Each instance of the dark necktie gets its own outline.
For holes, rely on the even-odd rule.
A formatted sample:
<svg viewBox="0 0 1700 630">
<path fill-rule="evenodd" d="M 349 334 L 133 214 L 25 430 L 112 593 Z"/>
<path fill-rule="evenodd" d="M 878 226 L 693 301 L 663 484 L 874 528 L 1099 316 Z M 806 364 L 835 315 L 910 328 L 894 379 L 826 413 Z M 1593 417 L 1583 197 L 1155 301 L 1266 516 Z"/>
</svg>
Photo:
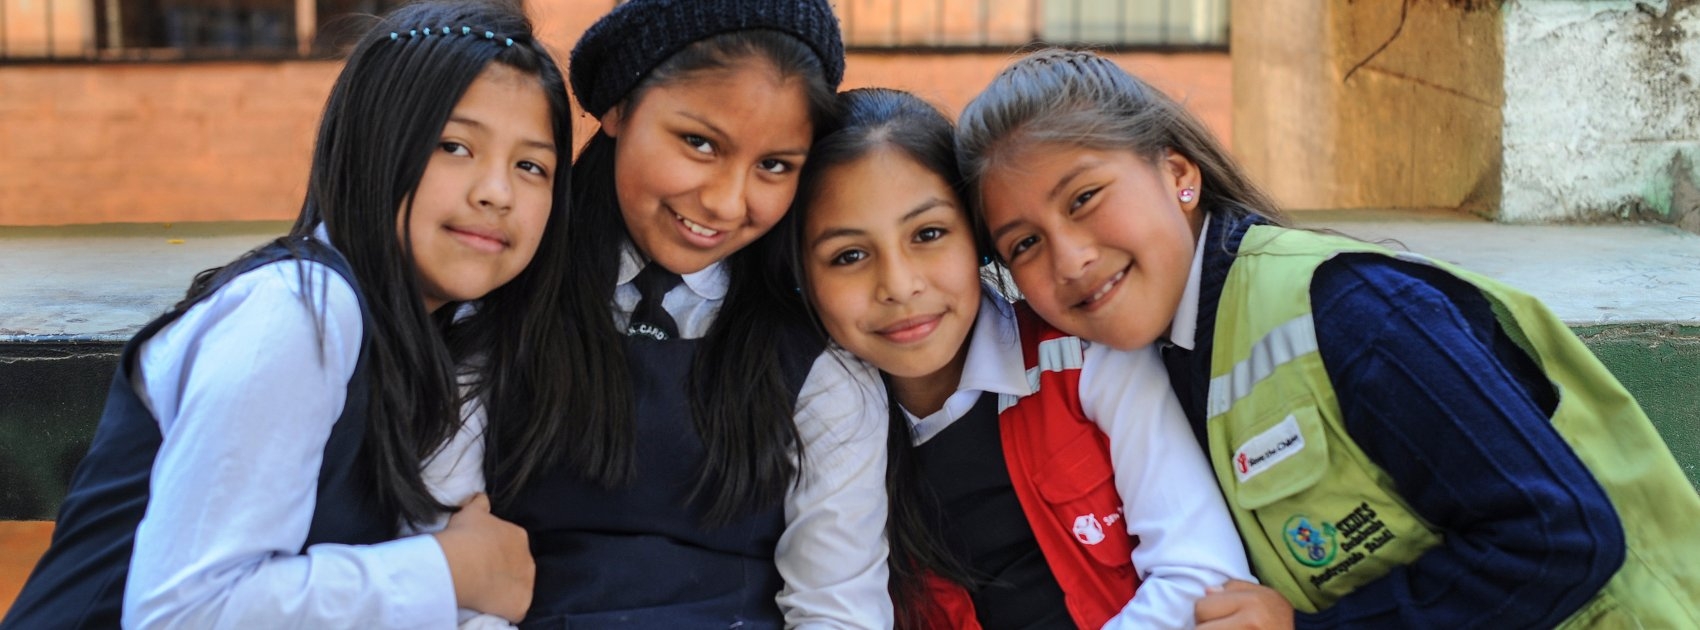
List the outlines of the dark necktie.
<svg viewBox="0 0 1700 630">
<path fill-rule="evenodd" d="M 669 271 L 658 263 L 652 261 L 634 278 L 633 283 L 640 293 L 641 298 L 631 316 L 628 335 L 645 336 L 660 340 L 672 339 L 679 336 L 675 321 L 663 307 L 663 299 L 666 293 L 681 283 L 682 277 Z"/>
</svg>

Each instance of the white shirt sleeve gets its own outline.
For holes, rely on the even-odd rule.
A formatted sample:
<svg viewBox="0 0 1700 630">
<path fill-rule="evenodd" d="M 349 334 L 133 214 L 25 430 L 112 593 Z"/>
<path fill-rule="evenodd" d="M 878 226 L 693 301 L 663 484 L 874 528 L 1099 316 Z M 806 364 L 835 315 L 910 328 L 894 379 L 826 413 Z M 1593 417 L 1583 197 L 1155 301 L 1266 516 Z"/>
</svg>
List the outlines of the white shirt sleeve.
<svg viewBox="0 0 1700 630">
<path fill-rule="evenodd" d="M 330 430 L 341 413 L 361 340 L 361 315 L 352 288 L 322 264 L 286 261 L 261 267 L 232 280 L 142 346 L 132 382 L 160 423 L 163 440 L 152 471 L 149 504 L 137 532 L 123 607 L 126 628 L 233 627 L 454 627 L 456 619 L 452 580 L 442 550 L 430 536 L 413 536 L 369 546 L 321 544 L 302 552 L 314 510 L 320 463 Z M 308 275 L 311 289 L 304 289 L 301 275 Z"/>
<path fill-rule="evenodd" d="M 787 497 L 785 505 L 786 528 L 777 544 L 776 563 L 785 584 L 777 599 L 788 627 L 831 628 L 890 628 L 893 624 L 893 612 L 887 589 L 888 574 L 885 530 L 888 508 L 884 482 L 887 458 L 888 409 L 884 389 L 875 370 L 847 353 L 834 349 L 817 358 L 800 392 L 796 420 L 804 450 L 804 462 L 798 485 Z"/>
<path fill-rule="evenodd" d="M 1138 539 L 1131 558 L 1142 582 L 1130 603 L 1103 627 L 1110 629 L 1194 627 L 1194 605 L 1210 586 L 1220 586 L 1230 579 L 1252 580 L 1241 542 L 1208 464 L 1169 385 L 1165 370 L 1153 347 L 1118 352 L 1102 344 L 1094 344 L 1087 350 L 1080 381 L 1083 410 L 1108 436 L 1116 487 L 1124 503 L 1128 532 Z"/>
<path fill-rule="evenodd" d="M 421 477 L 434 498 L 445 505 L 456 506 L 464 504 L 476 494 L 486 490 L 483 466 L 485 430 L 487 426 L 487 412 L 482 398 L 470 398 L 462 407 L 461 424 L 454 435 L 422 463 Z M 458 612 L 459 630 L 505 630 L 516 627 L 503 618 L 462 607 Z M 404 521 L 400 530 L 405 534 L 440 532 L 446 527 L 449 515 L 445 513 L 428 523 L 415 525 Z M 470 374 L 462 373 L 460 377 L 463 396 L 469 387 Z M 462 308 L 471 307 L 470 302 Z"/>
</svg>

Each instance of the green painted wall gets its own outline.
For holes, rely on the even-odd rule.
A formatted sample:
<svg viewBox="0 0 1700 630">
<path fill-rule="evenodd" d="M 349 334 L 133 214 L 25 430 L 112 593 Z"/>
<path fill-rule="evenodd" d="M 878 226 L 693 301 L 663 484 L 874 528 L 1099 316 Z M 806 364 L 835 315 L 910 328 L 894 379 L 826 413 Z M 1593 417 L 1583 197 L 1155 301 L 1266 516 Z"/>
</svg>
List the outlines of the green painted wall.
<svg viewBox="0 0 1700 630">
<path fill-rule="evenodd" d="M 71 343 L 51 341 L 22 343 L 0 343 L 0 520 L 38 520 L 54 518 L 74 469 L 87 450 L 100 415 L 121 345 L 112 343 Z"/>
<path fill-rule="evenodd" d="M 1665 324 L 1638 324 L 1582 327 L 1577 329 L 1579 336 L 1637 399 L 1650 416 L 1678 461 L 1694 484 L 1700 489 L 1700 327 Z"/>
</svg>

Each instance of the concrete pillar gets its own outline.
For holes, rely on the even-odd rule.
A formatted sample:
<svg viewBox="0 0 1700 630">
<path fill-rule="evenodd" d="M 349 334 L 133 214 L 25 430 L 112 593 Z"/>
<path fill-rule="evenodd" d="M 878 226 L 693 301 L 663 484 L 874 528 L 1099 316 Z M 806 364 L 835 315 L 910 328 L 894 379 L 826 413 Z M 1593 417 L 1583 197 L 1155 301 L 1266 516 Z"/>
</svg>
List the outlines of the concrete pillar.
<svg viewBox="0 0 1700 630">
<path fill-rule="evenodd" d="M 1700 228 L 1700 0 L 1641 2 L 1610 0 L 1384 0 L 1364 2 L 1329 0 L 1265 0 L 1235 3 L 1232 18 L 1235 148 L 1251 171 L 1289 208 L 1460 208 L 1509 222 L 1588 221 L 1619 218 L 1653 219 Z"/>
<path fill-rule="evenodd" d="M 1505 15 L 1505 70 L 1504 189 L 1502 219 L 1521 222 L 1621 218 L 1666 221 L 1700 233 L 1700 91 L 1700 0 L 1670 0 L 1666 2 L 1553 1 L 1516 3 Z"/>
</svg>

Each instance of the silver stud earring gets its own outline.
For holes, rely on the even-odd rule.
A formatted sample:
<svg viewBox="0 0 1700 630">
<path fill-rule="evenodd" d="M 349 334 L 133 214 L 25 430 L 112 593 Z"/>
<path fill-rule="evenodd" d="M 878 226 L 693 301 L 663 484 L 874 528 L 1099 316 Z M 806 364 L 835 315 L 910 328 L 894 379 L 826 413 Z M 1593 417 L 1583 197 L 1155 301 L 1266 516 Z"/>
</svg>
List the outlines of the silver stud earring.
<svg viewBox="0 0 1700 630">
<path fill-rule="evenodd" d="M 1194 189 L 1190 187 L 1184 188 L 1178 193 L 1179 200 L 1183 203 L 1191 203 L 1196 198 L 1196 193 Z"/>
</svg>

